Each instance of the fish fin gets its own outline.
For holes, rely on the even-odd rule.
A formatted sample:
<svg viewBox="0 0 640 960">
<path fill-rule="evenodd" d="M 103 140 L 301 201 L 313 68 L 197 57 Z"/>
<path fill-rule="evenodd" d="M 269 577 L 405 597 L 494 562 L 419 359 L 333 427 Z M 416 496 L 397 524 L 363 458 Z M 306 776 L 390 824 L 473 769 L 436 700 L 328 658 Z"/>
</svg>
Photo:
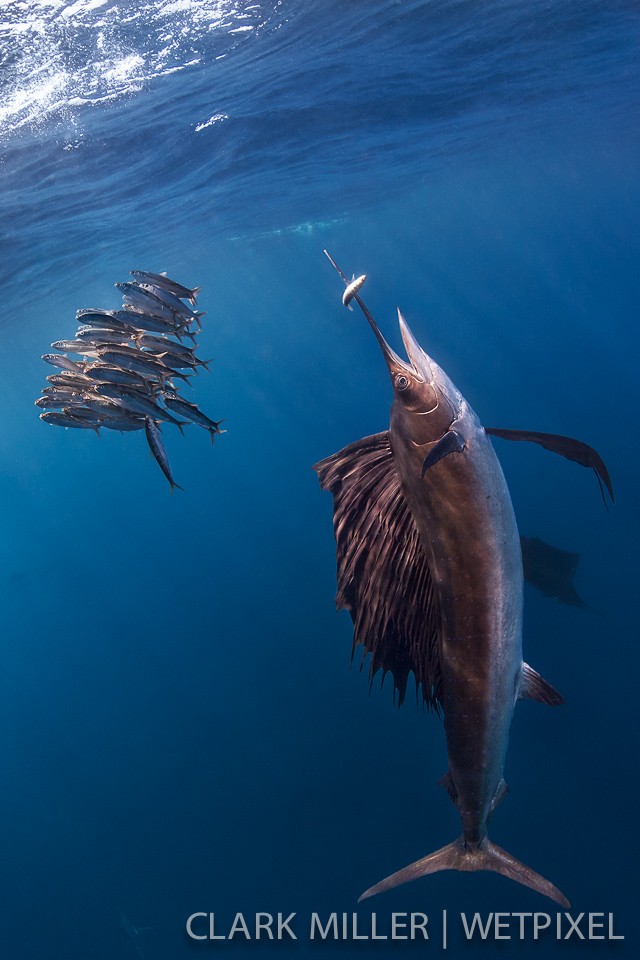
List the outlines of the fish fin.
<svg viewBox="0 0 640 960">
<path fill-rule="evenodd" d="M 552 452 L 556 453 L 585 467 L 593 469 L 596 475 L 604 501 L 606 506 L 602 484 L 604 483 L 613 503 L 615 500 L 611 480 L 605 463 L 594 448 L 581 441 L 561 435 L 528 431 L 492 428 L 486 427 L 485 432 L 490 435 L 496 436 L 508 440 L 533 442 Z"/>
<path fill-rule="evenodd" d="M 490 815 L 494 812 L 509 791 L 509 787 L 503 777 L 499 783 L 491 803 L 490 811 Z"/>
<path fill-rule="evenodd" d="M 170 481 L 170 490 L 172 495 L 173 493 L 176 488 L 185 493 L 185 489 L 174 481 Z"/>
<path fill-rule="evenodd" d="M 315 465 L 322 489 L 331 491 L 334 499 L 334 530 L 337 548 L 337 608 L 347 608 L 354 624 L 353 650 L 360 643 L 371 656 L 369 669 L 371 678 L 380 670 L 392 674 L 399 705 L 403 703 L 409 673 L 413 670 L 424 703 L 437 710 L 440 684 L 439 636 L 440 624 L 432 579 L 419 534 L 402 493 L 387 431 L 358 441 Z"/>
<path fill-rule="evenodd" d="M 580 559 L 578 553 L 566 551 L 545 542 L 539 538 L 520 536 L 523 564 L 524 579 L 547 597 L 552 597 L 566 604 L 581 607 L 585 609 L 592 609 L 578 594 L 573 584 L 573 580 Z"/>
<path fill-rule="evenodd" d="M 446 791 L 454 806 L 458 807 L 458 793 L 450 771 L 449 771 L 440 779 L 439 783 Z M 505 780 L 501 779 L 496 790 L 490 809 L 490 814 L 492 814 L 509 790 Z"/>
<path fill-rule="evenodd" d="M 458 793 L 454 783 L 450 772 L 448 771 L 439 781 L 439 783 L 446 791 L 453 804 L 457 807 Z"/>
<path fill-rule="evenodd" d="M 353 312 L 353 308 L 351 304 L 349 303 L 347 304 L 345 304 L 345 305 L 349 311 Z"/>
<path fill-rule="evenodd" d="M 459 453 L 463 451 L 465 447 L 462 437 L 455 430 L 449 430 L 444 435 L 435 445 L 425 459 L 422 466 L 421 473 L 423 479 L 428 469 L 429 469 L 445 457 L 453 453 Z"/>
<path fill-rule="evenodd" d="M 419 878 L 443 870 L 475 871 L 486 870 L 501 874 L 548 897 L 566 909 L 570 907 L 569 902 L 558 888 L 486 838 L 475 848 L 466 845 L 464 839 L 461 837 L 452 843 L 396 872 L 364 892 L 359 898 L 359 902 L 370 897 Z"/>
<path fill-rule="evenodd" d="M 559 692 L 531 667 L 527 664 L 523 662 L 522 676 L 518 695 L 519 699 L 532 699 L 551 706 L 556 706 L 564 703 L 564 699 Z"/>
</svg>

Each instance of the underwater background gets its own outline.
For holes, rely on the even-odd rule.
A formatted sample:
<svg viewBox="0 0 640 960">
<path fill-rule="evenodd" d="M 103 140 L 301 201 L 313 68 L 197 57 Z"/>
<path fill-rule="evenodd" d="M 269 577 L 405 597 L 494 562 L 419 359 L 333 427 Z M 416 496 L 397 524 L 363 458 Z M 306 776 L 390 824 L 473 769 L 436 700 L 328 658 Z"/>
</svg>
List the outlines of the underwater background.
<svg viewBox="0 0 640 960">
<path fill-rule="evenodd" d="M 2 332 L 0 463 L 3 508 L 0 565 L 3 619 L 0 676 L 0 951 L 11 960 L 255 955 L 396 957 L 441 949 L 431 943 L 193 943 L 185 936 L 185 918 L 194 911 L 214 911 L 224 927 L 237 911 L 353 912 L 386 917 L 393 911 L 557 911 L 549 900 L 493 874 L 438 874 L 355 907 L 364 888 L 459 835 L 458 814 L 437 782 L 447 768 L 442 722 L 408 702 L 396 711 L 389 680 L 382 689 L 349 664 L 352 629 L 347 612 L 336 614 L 331 496 L 321 492 L 311 465 L 353 440 L 387 428 L 391 391 L 385 366 L 363 317 L 341 307 L 342 284 L 321 252 L 326 246 L 347 274 L 368 274 L 363 299 L 397 349 L 397 304 L 422 345 L 447 371 L 486 425 L 573 434 L 598 448 L 612 474 L 617 504 L 607 513 L 592 474 L 533 446 L 496 441 L 522 532 L 581 555 L 575 587 L 594 610 L 571 608 L 525 588 L 525 658 L 564 694 L 565 706 L 518 705 L 505 770 L 511 791 L 491 822 L 491 838 L 560 887 L 579 911 L 613 912 L 624 942 L 467 942 L 450 933 L 461 955 L 637 955 L 638 637 L 638 311 L 640 192 L 640 10 L 635 3 L 604 0 L 521 2 L 280 0 L 268 3 L 195 0 L 136 2 L 31 0 L 2 4 L 0 30 L 0 136 Z M 141 436 L 50 429 L 32 405 L 50 369 L 39 359 L 53 340 L 73 336 L 76 308 L 119 306 L 114 284 L 135 268 L 159 271 L 202 289 L 200 354 L 216 363 L 183 393 L 229 429 L 212 447 L 204 430 L 164 431 L 175 480 L 186 489 L 171 495 Z M 120 914 L 144 931 L 128 938 Z"/>
</svg>

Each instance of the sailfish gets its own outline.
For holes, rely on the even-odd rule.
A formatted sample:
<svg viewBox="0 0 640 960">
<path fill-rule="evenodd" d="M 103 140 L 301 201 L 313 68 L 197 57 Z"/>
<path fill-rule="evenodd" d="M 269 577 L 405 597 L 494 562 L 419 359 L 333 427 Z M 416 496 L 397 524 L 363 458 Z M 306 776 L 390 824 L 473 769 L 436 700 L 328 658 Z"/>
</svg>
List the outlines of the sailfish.
<svg viewBox="0 0 640 960">
<path fill-rule="evenodd" d="M 485 428 L 451 379 L 421 347 L 398 309 L 399 325 L 408 360 L 401 359 L 388 344 L 357 290 L 353 295 L 378 341 L 394 388 L 389 430 L 357 441 L 315 465 L 322 489 L 333 493 L 338 575 L 337 607 L 348 609 L 354 624 L 353 649 L 360 643 L 370 656 L 370 675 L 391 673 L 398 704 L 404 700 L 409 674 L 413 673 L 424 704 L 443 714 L 449 767 L 441 781 L 461 817 L 461 837 L 365 890 L 361 900 L 439 870 L 495 871 L 568 907 L 570 902 L 556 886 L 488 839 L 488 822 L 508 790 L 503 771 L 510 728 L 516 702 L 526 697 L 553 706 L 563 702 L 560 694 L 522 657 L 523 562 L 519 535 L 509 490 L 489 436 L 531 441 L 593 470 L 614 500 L 609 471 L 595 449 L 580 441 L 545 433 Z M 348 288 L 351 283 L 325 251 Z"/>
</svg>

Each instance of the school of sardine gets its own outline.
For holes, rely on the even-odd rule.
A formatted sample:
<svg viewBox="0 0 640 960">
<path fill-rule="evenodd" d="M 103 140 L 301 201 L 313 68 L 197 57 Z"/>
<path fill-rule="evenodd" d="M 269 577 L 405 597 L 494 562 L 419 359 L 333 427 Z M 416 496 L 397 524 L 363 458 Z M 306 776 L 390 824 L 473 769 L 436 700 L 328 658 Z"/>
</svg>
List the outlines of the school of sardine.
<svg viewBox="0 0 640 960">
<path fill-rule="evenodd" d="M 39 417 L 48 424 L 99 432 L 102 428 L 121 432 L 144 431 L 150 449 L 173 491 L 175 484 L 161 433 L 161 424 L 170 423 L 182 431 L 186 424 L 195 424 L 208 431 L 213 443 L 223 421 L 210 419 L 193 403 L 180 396 L 178 381 L 189 383 L 191 376 L 210 362 L 196 357 L 196 332 L 201 329 L 200 318 L 204 315 L 196 309 L 197 288 L 190 289 L 161 274 L 131 270 L 132 282 L 114 284 L 123 296 L 123 309 L 80 309 L 75 316 L 80 325 L 73 340 L 60 340 L 51 344 L 56 353 L 43 355 L 42 359 L 58 370 L 46 378 L 48 383 L 35 403 L 43 411 Z M 79 360 L 68 357 L 69 353 L 77 355 Z"/>
</svg>

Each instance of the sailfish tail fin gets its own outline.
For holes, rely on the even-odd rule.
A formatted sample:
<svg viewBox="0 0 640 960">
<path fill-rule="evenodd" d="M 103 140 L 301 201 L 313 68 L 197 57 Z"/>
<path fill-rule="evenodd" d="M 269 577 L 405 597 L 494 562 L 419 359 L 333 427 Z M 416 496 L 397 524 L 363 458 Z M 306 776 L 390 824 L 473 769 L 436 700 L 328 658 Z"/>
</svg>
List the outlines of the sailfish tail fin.
<svg viewBox="0 0 640 960">
<path fill-rule="evenodd" d="M 464 839 L 461 837 L 452 843 L 396 872 L 364 892 L 359 898 L 359 902 L 370 897 L 429 874 L 444 870 L 474 871 L 485 870 L 493 871 L 531 888 L 553 900 L 565 908 L 569 908 L 569 902 L 558 888 L 504 850 L 485 838 L 478 847 L 472 848 L 465 845 Z"/>
</svg>

